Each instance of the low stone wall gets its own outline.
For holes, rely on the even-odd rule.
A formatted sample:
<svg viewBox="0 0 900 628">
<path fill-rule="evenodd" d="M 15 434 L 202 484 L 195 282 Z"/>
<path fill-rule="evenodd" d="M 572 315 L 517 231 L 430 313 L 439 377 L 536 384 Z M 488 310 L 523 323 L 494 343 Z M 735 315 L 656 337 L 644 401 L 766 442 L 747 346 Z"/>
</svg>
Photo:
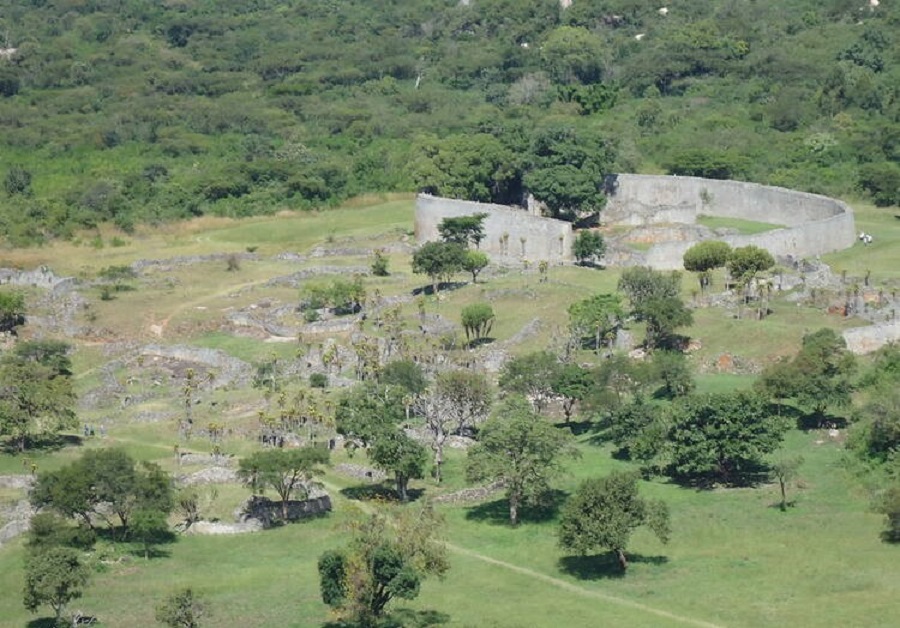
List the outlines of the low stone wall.
<svg viewBox="0 0 900 628">
<path fill-rule="evenodd" d="M 498 205 L 443 198 L 420 193 L 416 200 L 415 229 L 416 240 L 419 244 L 440 239 L 438 227 L 444 218 L 465 216 L 483 212 L 487 214 L 484 224 L 486 238 L 480 243 L 480 249 L 493 256 L 518 260 L 523 258 L 533 262 L 544 260 L 551 262 L 572 261 L 573 230 L 570 223 L 532 215 L 527 210 Z"/>
<path fill-rule="evenodd" d="M 238 523 L 245 523 L 252 519 L 262 522 L 263 527 L 269 527 L 278 521 L 282 521 L 282 513 L 281 502 L 271 500 L 266 497 L 257 495 L 250 498 L 242 507 L 238 519 Z M 332 510 L 332 504 L 329 495 L 320 495 L 303 501 L 290 500 L 287 504 L 287 521 L 293 521 L 320 516 Z"/>
<path fill-rule="evenodd" d="M 642 226 L 677 223 L 694 224 L 701 215 L 743 219 L 780 225 L 785 227 L 754 235 L 728 235 L 716 238 L 727 242 L 734 247 L 756 245 L 779 257 L 808 257 L 848 248 L 855 243 L 856 233 L 852 210 L 844 202 L 823 196 L 745 182 L 713 180 L 690 177 L 621 174 L 609 177 L 606 184 L 609 194 L 607 206 L 600 216 L 605 225 Z M 660 242 L 635 258 L 635 263 L 643 263 L 658 269 L 681 269 L 683 254 L 695 241 Z"/>
</svg>

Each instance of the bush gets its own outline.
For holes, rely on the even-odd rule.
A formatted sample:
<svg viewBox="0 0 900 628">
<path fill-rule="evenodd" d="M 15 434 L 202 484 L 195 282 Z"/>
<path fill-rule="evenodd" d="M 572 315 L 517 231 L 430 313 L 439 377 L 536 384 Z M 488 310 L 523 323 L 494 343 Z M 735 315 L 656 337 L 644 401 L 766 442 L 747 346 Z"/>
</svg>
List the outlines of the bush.
<svg viewBox="0 0 900 628">
<path fill-rule="evenodd" d="M 317 372 L 315 373 L 311 373 L 309 377 L 309 383 L 310 387 L 315 388 L 320 388 L 325 389 L 328 385 L 328 377 L 326 374 Z"/>
<path fill-rule="evenodd" d="M 373 275 L 381 277 L 387 276 L 390 274 L 388 268 L 388 258 L 382 251 L 375 251 L 371 269 Z"/>
</svg>

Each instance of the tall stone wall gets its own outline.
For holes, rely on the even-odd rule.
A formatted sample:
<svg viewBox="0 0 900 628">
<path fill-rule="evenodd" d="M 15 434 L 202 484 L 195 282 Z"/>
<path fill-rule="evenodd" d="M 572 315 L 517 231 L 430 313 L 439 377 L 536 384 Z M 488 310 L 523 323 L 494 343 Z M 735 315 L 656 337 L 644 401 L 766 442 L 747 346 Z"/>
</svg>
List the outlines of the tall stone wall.
<svg viewBox="0 0 900 628">
<path fill-rule="evenodd" d="M 844 202 L 823 196 L 750 183 L 684 177 L 622 174 L 609 177 L 606 186 L 610 197 L 600 219 L 607 225 L 658 225 L 670 223 L 692 224 L 702 215 L 744 219 L 781 225 L 785 227 L 754 235 L 731 235 L 718 238 L 736 247 L 752 244 L 764 248 L 776 256 L 810 257 L 850 247 L 855 242 L 856 234 L 852 210 Z M 643 263 L 659 269 L 681 269 L 683 253 L 695 242 L 663 242 L 654 245 L 642 255 Z"/>
<path fill-rule="evenodd" d="M 482 212 L 487 214 L 484 224 L 486 236 L 479 248 L 494 257 L 535 261 L 563 262 L 572 260 L 573 231 L 570 223 L 532 215 L 525 210 L 498 205 L 443 198 L 421 194 L 417 197 L 415 219 L 415 234 L 418 244 L 439 239 L 438 226 L 444 218 L 471 215 Z"/>
</svg>

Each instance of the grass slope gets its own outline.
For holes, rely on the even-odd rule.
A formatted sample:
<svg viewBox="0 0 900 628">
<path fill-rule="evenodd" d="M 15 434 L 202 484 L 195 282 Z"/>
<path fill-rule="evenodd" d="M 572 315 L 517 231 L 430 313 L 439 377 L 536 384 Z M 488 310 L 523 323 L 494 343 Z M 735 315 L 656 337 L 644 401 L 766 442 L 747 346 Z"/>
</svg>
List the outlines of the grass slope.
<svg viewBox="0 0 900 628">
<path fill-rule="evenodd" d="M 869 512 L 869 497 L 845 468 L 842 443 L 823 432 L 791 432 L 782 454 L 804 456 L 800 487 L 789 494 L 797 505 L 781 513 L 776 486 L 700 491 L 661 481 L 643 482 L 642 491 L 671 505 L 673 534 L 667 546 L 641 530 L 632 538 L 630 571 L 623 578 L 608 557 L 570 557 L 556 546 L 555 513 L 529 518 L 515 530 L 506 526 L 504 502 L 440 507 L 447 519 L 452 568 L 444 581 L 427 581 L 418 600 L 396 604 L 397 618 L 406 625 L 495 626 L 570 626 L 763 625 L 878 626 L 900 613 L 900 568 L 896 548 L 880 543 L 881 518 Z M 297 289 L 266 286 L 269 279 L 319 265 L 358 266 L 369 263 L 361 249 L 397 244 L 411 226 L 412 204 L 408 199 L 323 213 L 241 221 L 198 222 L 141 234 L 125 246 L 98 250 L 62 243 L 38 250 L 7 252 L 22 264 L 45 263 L 63 273 L 146 259 L 258 249 L 259 258 L 244 260 L 240 270 L 229 274 L 218 260 L 147 271 L 138 288 L 106 303 L 89 294 L 97 326 L 107 330 L 108 339 L 187 344 L 219 349 L 250 362 L 276 354 L 288 361 L 297 353 L 297 343 L 270 343 L 235 335 L 220 324 L 226 312 L 269 298 L 286 304 L 298 300 Z M 215 626 L 321 626 L 332 618 L 319 597 L 315 561 L 324 550 L 344 543 L 342 525 L 358 508 L 337 491 L 332 516 L 247 536 L 211 537 L 187 536 L 162 549 L 169 555 L 149 560 L 103 549 L 108 559 L 74 608 L 97 615 L 105 626 L 150 626 L 157 603 L 175 587 L 189 585 L 209 597 Z M 477 285 L 466 284 L 425 301 L 426 310 L 456 322 L 464 305 L 487 299 L 496 310 L 495 345 L 516 352 L 551 346 L 565 330 L 567 305 L 579 297 L 615 290 L 618 272 L 554 266 L 543 284 L 534 271 L 491 269 Z M 753 375 L 718 374 L 710 366 L 724 352 L 760 363 L 794 351 L 805 332 L 826 325 L 839 329 L 855 322 L 823 315 L 820 310 L 776 300 L 773 315 L 764 321 L 738 320 L 719 309 L 698 308 L 690 335 L 703 344 L 690 358 L 703 393 L 751 386 Z M 33 459 L 41 471 L 56 468 L 76 457 L 82 447 L 120 445 L 139 460 L 155 460 L 172 473 L 189 473 L 201 467 L 177 467 L 172 454 L 179 405 L 177 381 L 162 381 L 155 397 L 125 408 L 119 405 L 82 412 L 80 421 L 108 424 L 109 434 L 61 450 L 0 456 L 0 473 L 21 473 Z M 223 443 L 225 452 L 240 455 L 252 450 L 256 421 L 256 411 L 266 406 L 260 391 L 236 389 L 206 392 L 196 410 L 198 424 L 215 419 L 235 430 Z M 78 389 L 85 395 L 112 375 L 134 394 L 153 386 L 146 372 L 135 367 L 132 356 L 96 339 L 79 339 L 74 359 Z M 867 263 L 884 286 L 900 278 L 892 263 L 900 228 L 874 209 L 862 207 L 858 220 L 878 236 L 872 248 L 857 247 L 833 256 L 851 270 Z M 21 605 L 23 547 L 20 539 L 0 548 L 0 626 L 23 626 L 33 619 Z M 592 441 L 590 432 L 581 435 L 581 458 L 569 465 L 558 487 L 570 493 L 582 479 L 629 466 Z M 410 273 L 407 254 L 391 253 L 389 278 L 367 279 L 367 287 L 387 295 L 408 295 L 428 280 Z M 413 483 L 427 495 L 465 487 L 463 454 L 451 451 L 441 488 L 426 480 Z M 207 512 L 226 520 L 248 490 L 226 484 Z M 272 257 L 282 250 L 307 254 L 315 246 L 347 249 L 347 254 L 290 262 Z M 402 305 L 402 315 L 414 330 L 418 306 L 412 300 Z M 339 488 L 354 487 L 354 480 L 329 472 L 326 482 Z M 146 333 L 150 321 L 167 323 L 161 339 Z M 187 447 L 208 452 L 212 445 L 197 437 Z M 170 418 L 139 420 L 140 413 L 153 411 Z M 5 489 L 0 497 L 6 504 L 22 495 Z M 533 335 L 519 335 L 525 326 L 533 327 Z M 121 361 L 105 368 L 117 354 Z M 366 464 L 359 455 L 349 462 Z"/>
</svg>

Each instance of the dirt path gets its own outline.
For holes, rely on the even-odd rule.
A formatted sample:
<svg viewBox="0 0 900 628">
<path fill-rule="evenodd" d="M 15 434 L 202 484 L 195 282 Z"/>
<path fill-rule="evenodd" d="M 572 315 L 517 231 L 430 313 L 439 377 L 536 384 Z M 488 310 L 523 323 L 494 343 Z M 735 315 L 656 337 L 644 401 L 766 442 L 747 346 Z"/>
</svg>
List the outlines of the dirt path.
<svg viewBox="0 0 900 628">
<path fill-rule="evenodd" d="M 587 589 L 563 580 L 517 565 L 496 559 L 474 551 L 449 543 L 446 546 L 453 552 L 479 560 L 520 574 L 534 578 L 561 589 L 584 596 L 602 600 L 609 603 L 630 608 L 689 625 L 705 628 L 722 628 L 720 625 L 676 614 L 631 600 L 594 590 Z"/>
<path fill-rule="evenodd" d="M 484 554 L 450 543 L 445 544 L 451 552 L 479 560 L 541 581 L 556 587 L 582 596 L 601 600 L 605 602 L 641 611 L 663 618 L 685 624 L 702 628 L 724 628 L 720 625 L 694 618 L 680 615 L 621 597 L 585 588 L 555 577 L 547 575 L 531 569 L 493 558 Z M 369 504 L 356 500 L 346 500 L 367 514 L 376 514 L 376 509 Z M 332 494 L 339 494 L 339 487 L 327 482 L 322 482 Z"/>
</svg>

